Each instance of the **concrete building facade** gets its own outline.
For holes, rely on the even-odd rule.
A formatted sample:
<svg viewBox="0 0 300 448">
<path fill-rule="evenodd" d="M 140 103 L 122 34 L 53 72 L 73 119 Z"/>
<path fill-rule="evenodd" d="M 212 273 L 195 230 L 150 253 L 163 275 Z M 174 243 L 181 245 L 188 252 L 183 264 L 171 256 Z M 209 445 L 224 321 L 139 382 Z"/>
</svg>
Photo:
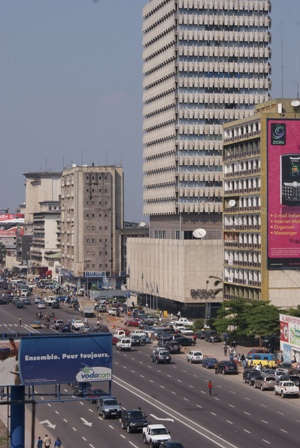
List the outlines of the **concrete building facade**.
<svg viewBox="0 0 300 448">
<path fill-rule="evenodd" d="M 74 282 L 78 285 L 83 284 L 89 279 L 96 282 L 100 286 L 103 280 L 108 277 L 120 275 L 121 263 L 120 245 L 118 243 L 118 234 L 123 227 L 124 215 L 124 202 L 123 169 L 113 166 L 79 166 L 75 165 L 71 168 L 63 171 L 61 182 L 61 247 L 62 255 L 61 260 L 62 274 L 64 278 Z"/>
<path fill-rule="evenodd" d="M 223 256 L 218 249 L 223 246 L 222 237 L 222 125 L 233 120 L 250 117 L 254 112 L 255 105 L 269 100 L 270 85 L 270 45 L 271 3 L 267 0 L 150 0 L 143 10 L 143 64 L 144 196 L 144 213 L 150 216 L 150 241 L 128 241 L 129 265 L 140 256 L 144 257 L 136 267 L 138 274 L 130 267 L 130 280 L 131 288 L 142 292 L 143 301 L 149 293 L 146 283 L 141 281 L 142 276 L 154 285 L 158 284 L 157 306 L 169 309 L 181 307 L 190 315 L 204 317 L 203 304 L 204 290 L 211 289 L 212 275 L 222 279 Z M 206 232 L 204 239 L 194 240 L 193 231 L 200 228 Z M 222 301 L 222 294 L 218 294 L 213 303 Z"/>
<path fill-rule="evenodd" d="M 257 106 L 255 115 L 247 119 L 235 121 L 224 125 L 223 160 L 224 184 L 223 213 L 224 263 L 224 299 L 232 299 L 242 297 L 248 300 L 266 300 L 277 306 L 285 308 L 300 305 L 300 144 L 300 101 L 289 99 L 276 99 Z"/>
<path fill-rule="evenodd" d="M 221 238 L 222 206 L 222 123 L 251 116 L 255 105 L 268 100 L 270 87 L 270 1 L 264 0 L 150 0 L 143 10 L 143 94 L 144 166 L 144 213 L 150 217 L 150 236 L 158 238 L 190 238 L 195 227 L 204 226 L 207 232 L 207 239 Z"/>
</svg>

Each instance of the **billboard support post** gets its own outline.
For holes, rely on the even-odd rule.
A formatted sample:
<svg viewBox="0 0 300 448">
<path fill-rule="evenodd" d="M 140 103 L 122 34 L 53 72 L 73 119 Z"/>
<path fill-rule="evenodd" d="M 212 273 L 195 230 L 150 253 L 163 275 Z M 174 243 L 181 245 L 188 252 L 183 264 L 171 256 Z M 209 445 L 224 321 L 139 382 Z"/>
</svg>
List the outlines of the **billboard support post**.
<svg viewBox="0 0 300 448">
<path fill-rule="evenodd" d="M 11 407 L 11 426 L 10 424 L 11 434 L 10 447 L 25 447 L 24 427 L 25 429 L 25 386 L 12 386 L 11 389 L 11 398 L 12 402 Z"/>
</svg>

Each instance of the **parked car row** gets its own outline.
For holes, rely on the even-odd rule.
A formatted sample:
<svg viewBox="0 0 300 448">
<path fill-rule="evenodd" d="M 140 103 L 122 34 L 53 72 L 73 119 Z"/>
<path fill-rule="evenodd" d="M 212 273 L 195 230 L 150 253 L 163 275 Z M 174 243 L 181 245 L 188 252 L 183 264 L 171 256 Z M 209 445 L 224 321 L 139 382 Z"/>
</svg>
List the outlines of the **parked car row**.
<svg viewBox="0 0 300 448">
<path fill-rule="evenodd" d="M 292 396 L 299 397 L 300 375 L 294 375 L 280 369 L 264 369 L 261 371 L 257 369 L 248 368 L 243 371 L 243 382 L 260 389 L 263 391 L 266 390 L 270 390 L 275 392 L 275 395 L 281 395 L 283 398 L 288 396 Z"/>
</svg>

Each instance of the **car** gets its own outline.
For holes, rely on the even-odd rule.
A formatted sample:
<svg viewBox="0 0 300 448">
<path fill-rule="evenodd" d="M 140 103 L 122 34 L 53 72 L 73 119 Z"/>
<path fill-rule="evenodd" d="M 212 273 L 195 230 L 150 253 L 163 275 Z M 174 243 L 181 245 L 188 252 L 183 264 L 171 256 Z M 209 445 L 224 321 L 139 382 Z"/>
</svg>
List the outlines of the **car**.
<svg viewBox="0 0 300 448">
<path fill-rule="evenodd" d="M 189 338 L 179 335 L 175 335 L 174 340 L 176 340 L 180 345 L 184 347 L 187 346 L 191 346 L 195 345 L 195 341 L 193 339 Z"/>
<path fill-rule="evenodd" d="M 37 308 L 40 309 L 45 309 L 46 307 L 46 306 L 45 302 L 41 301 L 39 303 L 38 301 Z"/>
<path fill-rule="evenodd" d="M 201 331 L 197 331 L 196 333 L 195 331 L 195 334 L 198 340 L 199 339 L 205 339 L 205 332 Z"/>
<path fill-rule="evenodd" d="M 18 300 L 15 305 L 17 309 L 18 308 L 24 308 L 24 304 L 22 300 Z"/>
<path fill-rule="evenodd" d="M 209 336 L 205 339 L 207 342 L 214 343 L 222 342 L 222 338 L 218 335 L 213 335 L 215 336 Z"/>
<path fill-rule="evenodd" d="M 261 373 L 259 370 L 255 369 L 252 373 L 252 374 L 249 375 L 248 384 L 251 386 L 253 386 L 256 379 L 258 377 L 262 374 Z"/>
<path fill-rule="evenodd" d="M 296 386 L 300 387 L 300 375 L 296 375 L 288 374 L 289 375 L 285 375 L 280 378 L 280 381 L 292 381 L 294 382 Z"/>
<path fill-rule="evenodd" d="M 184 448 L 184 446 L 181 442 L 173 441 L 169 440 L 171 441 L 165 441 L 160 443 L 159 448 Z"/>
<path fill-rule="evenodd" d="M 144 427 L 148 426 L 149 422 L 147 420 L 147 416 L 140 408 L 136 409 L 122 409 L 121 416 L 121 426 L 122 428 L 127 430 L 128 433 L 140 431 L 142 431 Z"/>
<path fill-rule="evenodd" d="M 71 386 L 73 390 L 74 395 L 83 397 L 87 396 L 88 392 L 92 387 L 92 384 L 89 382 L 74 382 L 76 383 L 72 383 Z"/>
<path fill-rule="evenodd" d="M 64 321 L 61 319 L 55 319 L 52 324 L 51 327 L 56 330 L 58 330 L 60 326 L 64 325 Z"/>
<path fill-rule="evenodd" d="M 91 328 L 89 324 L 85 323 L 83 324 L 85 325 L 79 328 L 79 332 L 82 334 L 86 334 L 90 332 Z"/>
<path fill-rule="evenodd" d="M 41 302 L 43 300 L 39 297 L 37 297 L 34 299 L 34 303 L 37 304 Z"/>
<path fill-rule="evenodd" d="M 66 323 L 68 324 L 64 324 L 60 326 L 59 325 L 58 331 L 59 329 L 59 332 L 63 333 L 67 333 L 71 332 L 71 328 L 70 324 Z"/>
<path fill-rule="evenodd" d="M 130 351 L 131 349 L 131 338 L 127 337 L 126 337 L 119 339 L 119 340 L 116 344 L 116 346 L 117 350 L 124 351 Z"/>
<path fill-rule="evenodd" d="M 120 310 L 118 308 L 114 307 L 112 309 L 111 307 L 108 311 L 108 314 L 112 316 L 119 316 L 120 314 Z"/>
<path fill-rule="evenodd" d="M 179 318 L 177 322 L 176 320 L 176 325 L 181 324 L 182 324 L 187 327 L 188 326 L 190 327 L 194 325 L 194 322 L 190 321 L 186 318 Z"/>
<path fill-rule="evenodd" d="M 87 393 L 87 397 L 91 400 L 92 403 L 97 403 L 97 401 L 101 396 L 105 395 L 105 393 L 102 389 L 94 388 L 90 388 Z"/>
<path fill-rule="evenodd" d="M 115 396 L 105 395 L 105 396 L 101 396 L 97 401 L 97 407 L 98 415 L 102 416 L 103 419 L 110 418 L 120 418 L 121 414 L 121 406 L 118 402 Z"/>
<path fill-rule="evenodd" d="M 193 330 L 189 329 L 190 328 L 182 327 L 184 328 L 180 328 L 179 331 L 182 335 L 184 335 L 193 336 L 194 334 Z"/>
<path fill-rule="evenodd" d="M 126 327 L 127 326 L 139 327 L 140 321 L 140 319 L 135 319 L 135 318 L 133 319 L 128 319 L 125 323 Z"/>
<path fill-rule="evenodd" d="M 72 322 L 72 329 L 78 331 L 85 326 L 84 322 L 80 319 L 73 319 Z"/>
<path fill-rule="evenodd" d="M 216 358 L 212 357 L 208 358 L 209 357 L 202 359 L 202 366 L 207 369 L 214 368 L 215 368 L 215 365 L 218 364 L 218 360 Z"/>
<path fill-rule="evenodd" d="M 245 383 L 249 383 L 250 379 L 252 376 L 257 374 L 257 377 L 260 373 L 257 369 L 251 368 L 245 368 L 243 372 L 243 382 Z"/>
<path fill-rule="evenodd" d="M 284 398 L 288 396 L 294 396 L 298 398 L 299 398 L 299 387 L 295 385 L 295 383 L 291 381 L 279 381 L 275 386 L 274 391 L 275 389 L 275 395 L 280 395 Z"/>
<path fill-rule="evenodd" d="M 37 320 L 36 320 L 31 323 L 31 327 L 35 329 L 39 329 L 42 328 L 42 324 L 41 321 Z"/>
<path fill-rule="evenodd" d="M 171 440 L 171 437 L 169 432 L 165 426 L 161 424 L 149 424 L 148 426 L 143 428 L 143 440 L 145 444 L 149 444 L 151 448 L 155 447 L 159 447 L 162 442 L 166 441 Z"/>
<path fill-rule="evenodd" d="M 265 376 L 261 375 L 257 377 L 256 378 L 254 382 L 254 388 L 259 388 L 263 391 L 264 390 L 274 390 L 276 384 L 276 380 L 274 376 Z"/>
<path fill-rule="evenodd" d="M 157 363 L 155 364 L 161 363 L 165 363 L 169 364 L 171 361 L 171 357 L 169 351 L 163 348 L 157 348 L 155 349 L 154 349 L 151 355 L 151 361 Z"/>
<path fill-rule="evenodd" d="M 164 342 L 162 343 L 165 344 L 161 346 L 168 350 L 170 354 L 180 354 L 180 345 L 176 340 L 173 340 Z M 158 345 L 159 347 L 159 344 Z"/>
<path fill-rule="evenodd" d="M 56 301 L 52 302 L 52 306 L 51 304 L 52 309 L 59 309 L 60 307 L 59 302 L 56 298 Z"/>
<path fill-rule="evenodd" d="M 198 350 L 191 350 L 193 351 L 189 351 L 186 356 L 188 362 L 195 363 L 202 363 L 204 356 L 202 352 Z"/>
<path fill-rule="evenodd" d="M 140 335 L 131 335 L 130 339 L 131 341 L 131 346 L 138 346 L 145 345 L 145 343 Z"/>
<path fill-rule="evenodd" d="M 218 373 L 220 373 L 224 375 L 227 374 L 238 374 L 238 370 L 237 365 L 234 361 L 223 360 L 218 363 Z"/>
</svg>

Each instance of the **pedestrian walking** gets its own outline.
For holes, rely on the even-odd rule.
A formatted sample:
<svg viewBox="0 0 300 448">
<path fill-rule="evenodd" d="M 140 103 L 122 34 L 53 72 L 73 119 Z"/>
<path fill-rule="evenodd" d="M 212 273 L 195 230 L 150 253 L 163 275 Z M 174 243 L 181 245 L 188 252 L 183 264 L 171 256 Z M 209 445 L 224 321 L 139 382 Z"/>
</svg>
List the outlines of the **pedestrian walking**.
<svg viewBox="0 0 300 448">
<path fill-rule="evenodd" d="M 212 389 L 213 385 L 212 387 L 212 382 L 210 381 L 209 380 L 208 385 L 209 395 L 212 396 Z"/>
<path fill-rule="evenodd" d="M 214 367 L 215 371 L 215 374 L 218 374 L 219 372 L 219 363 L 215 363 Z"/>
<path fill-rule="evenodd" d="M 62 442 L 58 436 L 54 444 L 54 447 L 61 447 L 62 446 Z"/>
<path fill-rule="evenodd" d="M 21 326 L 22 325 L 22 321 L 20 315 L 19 317 L 19 325 Z"/>
<path fill-rule="evenodd" d="M 50 448 L 51 444 L 51 440 L 47 434 L 46 433 L 44 440 L 44 448 Z"/>
<path fill-rule="evenodd" d="M 194 334 L 193 336 L 194 346 L 196 344 L 197 338 L 196 334 Z"/>
<path fill-rule="evenodd" d="M 43 441 L 40 436 L 39 436 L 37 441 L 36 448 L 43 448 Z"/>
</svg>

